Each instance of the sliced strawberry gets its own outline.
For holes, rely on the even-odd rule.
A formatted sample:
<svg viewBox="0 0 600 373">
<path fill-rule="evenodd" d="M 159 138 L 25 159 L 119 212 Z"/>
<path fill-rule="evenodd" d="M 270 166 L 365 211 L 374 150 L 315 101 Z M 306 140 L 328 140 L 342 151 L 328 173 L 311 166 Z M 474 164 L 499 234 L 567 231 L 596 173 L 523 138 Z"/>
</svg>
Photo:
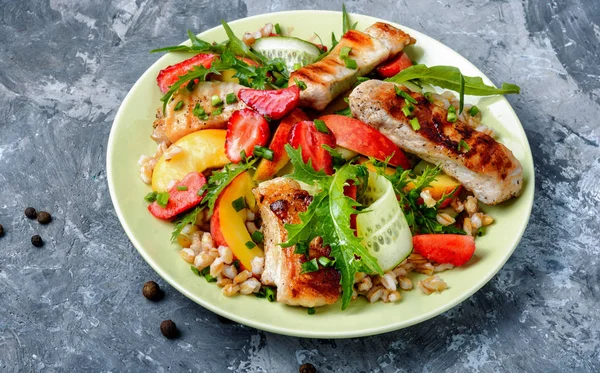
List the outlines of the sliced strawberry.
<svg viewBox="0 0 600 373">
<path fill-rule="evenodd" d="M 401 149 L 385 136 L 376 129 L 355 118 L 351 118 L 341 115 L 332 114 L 320 117 L 331 130 L 335 136 L 338 145 L 367 156 L 371 156 L 382 161 L 391 156 L 389 164 L 393 166 L 400 166 L 404 169 L 410 169 L 410 163 Z"/>
<path fill-rule="evenodd" d="M 357 199 L 358 190 L 356 185 L 354 185 L 354 181 L 350 180 L 348 185 L 344 186 L 344 195 L 351 198 L 355 200 Z M 355 236 L 357 236 L 356 225 L 356 214 L 352 214 L 351 216 L 350 214 L 350 226 L 354 231 Z"/>
<path fill-rule="evenodd" d="M 384 78 L 392 77 L 408 67 L 412 66 L 414 64 L 412 62 L 405 52 L 400 52 L 395 56 L 379 65 L 376 69 L 377 74 Z"/>
<path fill-rule="evenodd" d="M 276 90 L 267 90 L 241 89 L 238 94 L 239 99 L 255 110 L 260 114 L 268 116 L 272 119 L 276 120 L 280 119 L 297 107 L 299 102 L 300 90 L 295 84 L 287 88 Z"/>
<path fill-rule="evenodd" d="M 148 206 L 148 210 L 156 217 L 160 219 L 167 220 L 172 218 L 179 214 L 196 206 L 202 201 L 203 196 L 198 195 L 199 190 L 203 187 L 206 182 L 205 176 L 201 173 L 195 172 L 191 172 L 168 191 L 169 197 L 166 207 L 160 206 L 156 201 Z"/>
<path fill-rule="evenodd" d="M 307 163 L 311 158 L 313 168 L 318 171 L 323 170 L 329 175 L 333 174 L 333 160 L 331 154 L 321 145 L 327 145 L 333 148 L 336 146 L 336 139 L 332 132 L 328 134 L 321 132 L 317 129 L 312 121 L 303 121 L 295 124 L 291 132 L 289 141 L 292 147 L 296 149 L 301 146 L 303 162 Z"/>
<path fill-rule="evenodd" d="M 461 266 L 470 260 L 475 250 L 475 242 L 473 237 L 464 235 L 448 234 L 426 234 L 413 236 L 413 242 L 414 252 L 422 255 L 428 259 L 443 264 L 448 263 L 457 266 Z"/>
<path fill-rule="evenodd" d="M 270 137 L 270 133 L 269 124 L 263 116 L 253 110 L 245 108 L 234 112 L 228 121 L 225 148 L 227 157 L 234 163 L 239 163 L 242 159 L 241 151 L 244 151 L 246 156 L 250 157 L 253 153 L 255 145 L 263 146 L 266 145 Z"/>
<path fill-rule="evenodd" d="M 173 84 L 177 81 L 179 77 L 185 74 L 194 67 L 201 65 L 209 69 L 213 61 L 218 57 L 214 54 L 198 54 L 198 55 L 174 65 L 172 65 L 160 71 L 157 77 L 157 83 L 162 93 L 166 93 Z"/>
</svg>

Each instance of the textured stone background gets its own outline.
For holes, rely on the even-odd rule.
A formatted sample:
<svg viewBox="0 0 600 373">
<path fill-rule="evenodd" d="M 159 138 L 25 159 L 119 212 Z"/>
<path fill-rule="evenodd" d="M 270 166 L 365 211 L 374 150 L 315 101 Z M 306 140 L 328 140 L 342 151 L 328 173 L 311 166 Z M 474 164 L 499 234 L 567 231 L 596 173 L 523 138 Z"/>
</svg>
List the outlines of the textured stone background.
<svg viewBox="0 0 600 373">
<path fill-rule="evenodd" d="M 105 170 L 105 148 L 110 127 L 119 104 L 133 83 L 158 56 L 147 53 L 151 48 L 181 42 L 187 28 L 199 31 L 215 26 L 221 18 L 230 20 L 266 12 L 293 9 L 341 9 L 340 1 L 274 1 L 93 0 L 5 1 L 0 1 L 0 223 L 6 227 L 7 235 L 0 239 L 0 371 L 187 371 L 294 372 L 300 363 L 311 362 L 322 372 L 473 371 L 600 371 L 600 331 L 598 309 L 600 298 L 599 240 L 600 164 L 600 3 L 595 0 L 549 1 L 543 0 L 493 0 L 345 1 L 351 11 L 380 17 L 412 27 L 442 41 L 475 63 L 495 82 L 510 81 L 523 87 L 522 95 L 508 97 L 525 127 L 535 157 L 537 185 L 533 215 L 523 240 L 508 263 L 490 283 L 463 304 L 430 321 L 396 332 L 369 338 L 342 340 L 310 340 L 279 336 L 234 324 L 225 324 L 166 285 L 167 297 L 162 303 L 151 304 L 138 294 L 144 281 L 158 277 L 132 248 L 116 217 L 108 194 Z M 44 228 L 23 218 L 22 210 L 29 205 L 54 212 L 55 222 Z M 182 338 L 171 342 L 159 335 L 158 323 L 165 318 L 175 319 L 183 331 Z M 28 237 L 37 232 L 48 240 L 42 250 L 31 247 Z"/>
</svg>

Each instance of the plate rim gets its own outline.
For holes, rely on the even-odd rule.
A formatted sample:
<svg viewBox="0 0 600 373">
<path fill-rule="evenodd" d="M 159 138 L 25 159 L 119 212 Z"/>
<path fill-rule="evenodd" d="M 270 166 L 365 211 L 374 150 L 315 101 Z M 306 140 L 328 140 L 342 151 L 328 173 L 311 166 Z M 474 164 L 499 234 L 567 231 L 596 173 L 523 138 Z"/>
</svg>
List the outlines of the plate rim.
<svg viewBox="0 0 600 373">
<path fill-rule="evenodd" d="M 479 279 L 470 289 L 446 304 L 428 311 L 415 318 L 409 320 L 376 327 L 369 327 L 356 330 L 348 330 L 340 331 L 333 333 L 308 330 L 300 330 L 288 327 L 273 326 L 269 324 L 240 316 L 222 309 L 198 296 L 163 271 L 158 263 L 143 249 L 141 244 L 126 221 L 121 210 L 121 206 L 117 202 L 112 165 L 114 154 L 116 130 L 128 104 L 133 98 L 135 89 L 155 65 L 160 63 L 169 54 L 165 54 L 150 65 L 131 87 L 121 103 L 112 123 L 107 143 L 106 154 L 106 165 L 107 181 L 112 204 L 121 225 L 132 244 L 145 261 L 161 278 L 186 297 L 195 303 L 217 314 L 236 322 L 262 330 L 284 335 L 305 338 L 324 338 L 331 339 L 365 337 L 399 330 L 420 323 L 438 316 L 466 300 L 488 283 L 502 268 L 514 252 L 521 241 L 525 231 L 529 224 L 535 193 L 535 170 L 533 157 L 527 135 L 521 122 L 515 112 L 513 107 L 504 96 L 498 96 L 508 104 L 507 108 L 518 123 L 521 134 L 525 140 L 523 144 L 524 155 L 527 160 L 531 159 L 531 174 L 527 182 L 531 184 L 531 198 L 521 203 L 527 203 L 526 209 L 527 213 L 526 222 L 520 228 L 516 242 L 506 254 L 503 260 L 499 262 L 484 277 Z M 350 13 L 350 16 L 357 16 L 369 18 L 375 21 L 386 22 L 407 32 L 421 34 L 429 38 L 447 51 L 457 55 L 480 73 L 484 80 L 491 81 L 480 69 L 459 53 L 436 39 L 424 33 L 394 22 L 364 14 Z M 288 10 L 286 11 L 264 13 L 229 21 L 230 25 L 268 16 L 305 15 L 312 13 L 326 13 L 340 17 L 343 12 L 330 10 Z M 203 31 L 197 35 L 219 29 L 221 24 Z M 189 39 L 183 43 L 188 43 Z"/>
</svg>

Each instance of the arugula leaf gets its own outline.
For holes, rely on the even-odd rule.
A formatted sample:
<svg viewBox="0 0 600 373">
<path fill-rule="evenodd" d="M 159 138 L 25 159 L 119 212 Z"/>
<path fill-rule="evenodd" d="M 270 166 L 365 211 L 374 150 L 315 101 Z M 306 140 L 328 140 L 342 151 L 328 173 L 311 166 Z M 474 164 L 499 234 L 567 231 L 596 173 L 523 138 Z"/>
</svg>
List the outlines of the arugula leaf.
<svg viewBox="0 0 600 373">
<path fill-rule="evenodd" d="M 415 80 L 420 84 L 428 84 L 451 90 L 458 92 L 463 92 L 463 94 L 478 96 L 484 96 L 500 94 L 516 94 L 520 93 L 520 88 L 516 85 L 503 82 L 501 88 L 496 88 L 485 84 L 481 77 L 475 77 L 463 76 L 458 68 L 451 66 L 436 66 L 428 67 L 422 64 L 418 64 L 407 68 L 394 76 L 384 80 L 396 83 L 401 83 Z M 461 82 L 464 78 L 464 89 L 461 90 Z"/>
<path fill-rule="evenodd" d="M 227 48 L 230 51 L 235 55 L 249 58 L 261 64 L 265 64 L 268 62 L 266 58 L 259 53 L 252 50 L 235 35 L 229 25 L 223 20 L 221 20 L 222 25 L 228 37 Z"/>
<path fill-rule="evenodd" d="M 198 215 L 203 208 L 203 206 L 199 206 L 175 222 L 175 227 L 171 235 L 171 241 L 172 243 L 176 241 L 178 236 L 180 235 L 185 226 L 196 222 Z"/>
<path fill-rule="evenodd" d="M 398 168 L 394 174 L 390 175 L 385 172 L 387 164 L 380 162 L 372 161 L 378 173 L 390 180 L 399 199 L 400 205 L 403 209 L 405 216 L 413 234 L 442 233 L 467 234 L 466 232 L 452 225 L 444 226 L 437 222 L 436 216 L 440 205 L 444 200 L 453 196 L 459 188 L 455 188 L 449 195 L 444 194 L 441 199 L 435 206 L 430 208 L 423 204 L 418 202 L 422 190 L 430 185 L 441 171 L 440 167 L 427 167 L 421 175 L 414 175 L 411 170 L 403 170 Z M 405 188 L 412 182 L 414 187 L 408 192 Z"/>
<path fill-rule="evenodd" d="M 165 52 L 191 52 L 189 53 L 208 52 L 217 53 L 219 54 L 223 52 L 225 47 L 224 43 L 217 44 L 215 43 L 209 43 L 200 39 L 190 30 L 188 30 L 187 33 L 192 45 L 191 46 L 183 45 L 170 46 L 154 49 L 150 51 L 150 53 Z"/>
<path fill-rule="evenodd" d="M 354 30 L 356 28 L 358 21 L 353 24 L 351 23 L 349 15 L 346 10 L 345 4 L 343 4 L 342 7 L 342 16 L 343 30 L 343 34 L 350 30 Z"/>
<path fill-rule="evenodd" d="M 351 299 L 355 273 L 360 271 L 383 274 L 376 259 L 372 257 L 363 245 L 362 240 L 354 235 L 354 230 L 350 228 L 350 216 L 359 213 L 356 208 L 361 206 L 358 202 L 344 194 L 344 188 L 351 179 L 356 185 L 365 182 L 365 175 L 369 174 L 364 166 L 349 163 L 343 166 L 332 175 L 327 175 L 322 171 L 315 171 L 309 163 L 302 162 L 301 149 L 295 150 L 290 146 L 286 145 L 286 150 L 294 167 L 294 172 L 287 177 L 310 184 L 317 184 L 320 190 L 314 197 L 306 212 L 300 214 L 301 224 L 286 224 L 285 228 L 288 232 L 288 241 L 280 245 L 285 248 L 297 244 L 304 244 L 317 237 L 322 237 L 324 246 L 329 246 L 331 250 L 331 255 L 335 260 L 335 267 L 341 272 L 342 298 L 342 310 L 347 308 Z"/>
<path fill-rule="evenodd" d="M 213 171 L 208 180 L 206 189 L 207 191 L 202 200 L 202 205 L 207 206 L 209 210 L 209 214 L 213 213 L 214 206 L 218 197 L 225 188 L 232 181 L 240 174 L 254 167 L 257 160 L 256 158 L 246 163 L 241 163 L 236 167 L 231 167 L 231 164 L 227 165 L 220 171 Z"/>
</svg>

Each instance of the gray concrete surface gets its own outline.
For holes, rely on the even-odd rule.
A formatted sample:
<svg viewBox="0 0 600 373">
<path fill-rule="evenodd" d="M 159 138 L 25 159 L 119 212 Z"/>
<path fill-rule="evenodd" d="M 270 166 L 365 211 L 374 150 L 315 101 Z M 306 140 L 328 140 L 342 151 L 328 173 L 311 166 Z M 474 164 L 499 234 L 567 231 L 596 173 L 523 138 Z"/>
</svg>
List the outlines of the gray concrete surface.
<svg viewBox="0 0 600 373">
<path fill-rule="evenodd" d="M 346 1 L 350 11 L 380 17 L 412 27 L 442 41 L 476 64 L 495 82 L 510 81 L 522 86 L 522 95 L 508 97 L 525 127 L 535 157 L 537 185 L 533 215 L 523 240 L 507 264 L 491 282 L 463 304 L 434 319 L 400 331 L 367 338 L 343 340 L 311 340 L 279 336 L 239 325 L 220 323 L 217 317 L 166 286 L 133 249 L 115 216 L 107 190 L 105 160 L 107 137 L 117 108 L 131 85 L 158 56 L 147 53 L 151 48 L 181 42 L 187 28 L 199 31 L 216 25 L 221 18 L 232 20 L 250 15 L 290 9 L 341 9 L 340 1 L 274 1 L 93 0 L 5 1 L 0 2 L 0 220 L 8 232 L 0 241 L 0 371 L 72 371 L 117 372 L 121 371 L 294 372 L 302 362 L 312 362 L 320 372 L 505 371 L 600 371 L 600 293 L 599 244 L 600 160 L 600 3 L 596 1 L 494 0 Z M 153 305 L 139 295 L 142 283 L 155 278 L 167 291 L 166 299 Z M 21 212 L 29 205 L 53 212 L 55 221 L 45 227 L 27 220 Z M 180 339 L 169 342 L 159 334 L 158 325 L 166 317 L 176 321 L 183 333 Z M 36 232 L 48 241 L 44 249 L 33 249 L 28 240 Z"/>
</svg>

